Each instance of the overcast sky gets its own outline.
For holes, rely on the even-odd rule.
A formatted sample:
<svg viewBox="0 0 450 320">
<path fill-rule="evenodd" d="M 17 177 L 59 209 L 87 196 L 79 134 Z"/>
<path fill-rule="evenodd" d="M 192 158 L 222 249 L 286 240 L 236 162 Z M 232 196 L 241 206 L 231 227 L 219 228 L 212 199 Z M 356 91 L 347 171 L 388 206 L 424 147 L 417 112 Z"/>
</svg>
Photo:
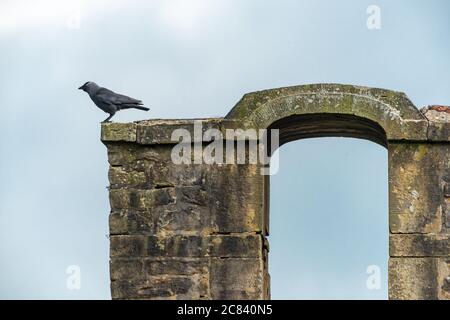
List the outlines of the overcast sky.
<svg viewBox="0 0 450 320">
<path fill-rule="evenodd" d="M 283 86 L 312 83 L 345 83 L 387 88 L 405 92 L 416 106 L 450 103 L 450 1 L 383 1 L 347 0 L 341 1 L 247 0 L 169 0 L 153 1 L 1 0 L 0 5 L 0 178 L 0 298 L 109 299 L 108 242 L 107 150 L 99 140 L 100 122 L 106 117 L 77 87 L 87 81 L 94 81 L 113 90 L 141 99 L 151 108 L 151 112 L 129 111 L 115 115 L 114 121 L 126 122 L 147 118 L 185 118 L 224 116 L 246 92 Z M 271 180 L 271 243 L 270 270 L 273 298 L 387 298 L 387 153 L 385 149 L 368 141 L 339 138 L 301 140 L 280 148 L 280 172 Z M 81 290 L 68 290 L 66 286 L 66 267 L 77 264 L 81 270 Z M 381 289 L 368 291 L 366 270 L 369 265 L 379 265 L 381 272 Z M 381 9 L 381 29 L 369 30 L 366 23 L 369 16 L 366 11 L 371 4 Z"/>
</svg>

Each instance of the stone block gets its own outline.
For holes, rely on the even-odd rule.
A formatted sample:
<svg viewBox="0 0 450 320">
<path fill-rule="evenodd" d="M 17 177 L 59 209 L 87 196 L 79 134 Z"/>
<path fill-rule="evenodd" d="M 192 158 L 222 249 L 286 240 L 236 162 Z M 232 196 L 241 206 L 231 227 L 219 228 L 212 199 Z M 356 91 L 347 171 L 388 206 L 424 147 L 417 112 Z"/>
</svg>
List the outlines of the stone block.
<svg viewBox="0 0 450 320">
<path fill-rule="evenodd" d="M 389 298 L 395 300 L 425 300 L 450 299 L 450 260 L 446 258 L 415 257 L 403 258 L 398 257 L 389 259 Z"/>
<path fill-rule="evenodd" d="M 110 277 L 112 281 L 117 280 L 126 280 L 138 278 L 142 277 L 144 268 L 144 264 L 142 260 L 138 258 L 115 258 L 110 260 Z"/>
<path fill-rule="evenodd" d="M 155 257 L 204 257 L 208 248 L 208 238 L 196 235 L 174 235 L 172 236 L 152 236 L 148 237 L 148 256 Z"/>
<path fill-rule="evenodd" d="M 109 219 L 109 225 L 110 235 L 116 235 L 139 234 L 154 234 L 156 231 L 157 219 L 158 217 L 150 212 L 146 211 L 128 210 L 120 210 L 118 211 L 114 211 L 110 214 Z M 158 211 L 158 207 L 157 209 L 152 211 Z"/>
<path fill-rule="evenodd" d="M 128 209 L 141 210 L 151 209 L 157 206 L 162 206 L 174 203 L 175 199 L 175 190 L 172 188 L 164 188 L 162 189 L 143 190 L 129 189 L 111 189 L 109 195 L 111 208 L 114 212 L 114 210 Z"/>
<path fill-rule="evenodd" d="M 132 258 L 137 257 L 146 256 L 148 251 L 148 237 L 141 235 L 115 235 L 110 237 L 110 257 L 119 257 Z"/>
<path fill-rule="evenodd" d="M 261 259 L 245 258 L 226 258 L 228 259 L 213 258 L 211 260 L 210 283 L 211 297 L 212 299 L 227 300 L 244 300 L 253 299 L 258 300 L 264 298 L 264 276 L 263 263 Z"/>
<path fill-rule="evenodd" d="M 186 233 L 204 235 L 213 233 L 211 218 L 209 207 L 204 204 L 204 194 L 198 190 L 193 190 L 189 187 L 190 191 L 184 188 L 176 188 L 175 194 L 176 200 L 166 205 L 162 205 L 142 210 L 130 209 L 115 210 L 110 215 L 110 234 L 144 234 L 151 235 L 181 233 Z"/>
<path fill-rule="evenodd" d="M 209 281 L 208 277 L 198 274 L 193 275 L 183 276 L 175 275 L 165 275 L 150 277 L 145 280 L 117 280 L 111 282 L 111 294 L 113 299 L 204 299 L 208 297 Z"/>
<path fill-rule="evenodd" d="M 188 275 L 197 274 L 208 275 L 209 271 L 209 258 L 146 258 L 143 260 L 144 268 L 144 273 L 146 276 L 165 275 Z"/>
<path fill-rule="evenodd" d="M 450 257 L 450 235 L 446 234 L 390 234 L 390 256 L 393 257 L 399 256 L 420 257 L 436 257 L 440 256 L 445 257 Z"/>
<path fill-rule="evenodd" d="M 450 107 L 446 106 L 432 105 L 421 110 L 429 121 L 428 134 L 428 140 L 435 141 L 450 141 Z"/>
<path fill-rule="evenodd" d="M 208 253 L 209 256 L 220 257 L 225 257 L 230 258 L 234 257 L 257 258 L 261 258 L 263 254 L 263 241 L 261 235 L 239 234 L 234 235 L 219 235 L 210 237 L 210 243 Z"/>
<path fill-rule="evenodd" d="M 220 233 L 235 232 L 262 232 L 264 229 L 264 176 L 260 174 L 259 165 L 225 165 L 223 166 L 213 166 L 208 170 L 205 180 L 206 190 L 210 196 L 209 205 L 213 219 L 214 228 Z"/>
<path fill-rule="evenodd" d="M 428 139 L 432 141 L 450 141 L 450 122 L 448 123 L 441 123 L 431 122 L 429 126 L 428 133 Z"/>
<path fill-rule="evenodd" d="M 135 235 L 110 235 L 112 257 L 206 257 L 234 257 L 253 258 L 262 257 L 263 251 L 263 241 L 261 235 L 218 235 L 204 236 L 198 235 L 162 234 L 157 236 Z"/>
<path fill-rule="evenodd" d="M 395 233 L 440 233 L 443 224 L 442 209 L 443 197 L 442 182 L 444 177 L 450 176 L 450 144 L 396 143 L 389 143 L 389 206 L 390 232 Z"/>
<path fill-rule="evenodd" d="M 154 231 L 155 234 L 166 233 L 186 233 L 204 235 L 212 233 L 213 231 L 211 223 L 211 216 L 208 207 L 191 204 L 182 202 L 177 199 L 177 203 L 166 208 L 161 208 L 161 210 L 155 210 L 155 214 L 157 214 L 157 218 Z"/>
<path fill-rule="evenodd" d="M 110 166 L 108 174 L 110 184 L 110 188 L 114 189 L 121 188 L 143 188 L 147 187 L 147 180 L 146 176 L 144 172 L 132 171 L 128 171 L 121 167 Z"/>
<path fill-rule="evenodd" d="M 209 271 L 209 258 L 152 258 L 145 258 L 139 257 L 131 258 L 113 257 L 110 262 L 110 268 L 111 280 L 115 280 L 146 279 L 153 276 L 168 275 L 190 275 L 197 274 L 208 275 Z"/>
<path fill-rule="evenodd" d="M 170 161 L 170 152 L 171 148 L 168 146 L 138 146 L 137 144 L 125 143 L 108 143 L 108 160 L 111 166 L 122 166 L 125 168 L 139 171 L 143 171 L 147 166 L 144 162 L 146 161 L 150 164 L 162 161 Z"/>
<path fill-rule="evenodd" d="M 101 128 L 101 140 L 104 142 L 119 142 L 117 141 L 126 142 L 136 142 L 136 129 L 137 127 L 135 123 L 102 123 Z"/>
<path fill-rule="evenodd" d="M 209 129 L 220 129 L 221 118 L 210 118 L 208 119 L 197 119 L 175 120 L 162 120 L 158 119 L 139 122 L 137 126 L 137 143 L 146 145 L 157 144 L 176 144 L 179 142 L 172 139 L 173 130 L 182 129 L 190 133 L 191 142 L 202 142 L 204 132 Z M 198 135 L 194 130 L 194 125 L 201 123 L 201 127 L 199 127 Z"/>
</svg>

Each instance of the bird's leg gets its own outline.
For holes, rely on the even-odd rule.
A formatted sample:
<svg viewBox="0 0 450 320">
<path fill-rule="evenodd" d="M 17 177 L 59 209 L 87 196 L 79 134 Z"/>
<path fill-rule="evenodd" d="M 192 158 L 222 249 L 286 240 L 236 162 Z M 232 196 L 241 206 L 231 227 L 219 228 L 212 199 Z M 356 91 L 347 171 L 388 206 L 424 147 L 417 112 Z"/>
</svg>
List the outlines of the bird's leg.
<svg viewBox="0 0 450 320">
<path fill-rule="evenodd" d="M 103 121 L 102 122 L 102 123 L 109 122 L 111 121 L 109 121 L 114 115 L 115 114 L 110 114 L 109 117 L 108 117 Z"/>
</svg>

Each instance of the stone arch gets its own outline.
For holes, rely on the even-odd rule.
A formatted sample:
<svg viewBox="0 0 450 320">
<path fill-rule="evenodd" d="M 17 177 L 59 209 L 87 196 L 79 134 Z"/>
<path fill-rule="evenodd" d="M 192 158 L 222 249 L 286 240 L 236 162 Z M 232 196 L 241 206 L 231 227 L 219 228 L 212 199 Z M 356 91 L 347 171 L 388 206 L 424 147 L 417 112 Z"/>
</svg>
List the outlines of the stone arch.
<svg viewBox="0 0 450 320">
<path fill-rule="evenodd" d="M 178 141 L 172 141 L 171 134 L 177 128 L 193 134 L 192 143 L 198 142 L 195 132 L 195 125 L 200 119 L 204 129 L 280 129 L 281 143 L 308 137 L 331 136 L 346 136 L 367 139 L 387 147 L 389 170 L 389 298 L 394 299 L 450 299 L 450 142 L 450 107 L 435 106 L 419 111 L 403 93 L 380 89 L 334 84 L 315 84 L 267 90 L 246 94 L 224 118 L 195 119 L 147 120 L 134 123 L 102 123 L 101 139 L 108 149 L 109 169 L 111 291 L 113 299 L 265 299 L 270 298 L 270 278 L 267 269 L 268 240 L 268 178 L 260 174 L 259 165 L 245 164 L 208 165 L 195 163 L 176 165 L 171 160 L 171 150 Z"/>
<path fill-rule="evenodd" d="M 279 144 L 280 148 L 284 144 L 293 141 L 306 138 L 331 137 L 347 137 L 365 139 L 374 142 L 387 148 L 387 137 L 383 128 L 377 123 L 369 119 L 347 114 L 323 113 L 313 114 L 293 115 L 277 120 L 271 124 L 268 129 L 279 129 Z"/>
<path fill-rule="evenodd" d="M 225 119 L 234 122 L 236 126 L 246 128 L 267 129 L 274 123 L 297 116 L 306 115 L 329 115 L 328 120 L 336 119 L 338 121 L 346 116 L 350 125 L 361 120 L 365 119 L 380 126 L 384 130 L 387 140 L 425 140 L 427 133 L 427 120 L 403 93 L 381 89 L 335 84 L 316 84 L 273 89 L 246 94 L 226 116 Z M 336 135 L 340 134 L 349 135 L 345 130 L 345 121 L 336 124 L 334 132 L 329 133 Z M 316 129 L 321 129 L 319 121 Z M 327 129 L 331 129 L 329 121 Z M 324 131 L 322 136 L 327 135 Z"/>
</svg>

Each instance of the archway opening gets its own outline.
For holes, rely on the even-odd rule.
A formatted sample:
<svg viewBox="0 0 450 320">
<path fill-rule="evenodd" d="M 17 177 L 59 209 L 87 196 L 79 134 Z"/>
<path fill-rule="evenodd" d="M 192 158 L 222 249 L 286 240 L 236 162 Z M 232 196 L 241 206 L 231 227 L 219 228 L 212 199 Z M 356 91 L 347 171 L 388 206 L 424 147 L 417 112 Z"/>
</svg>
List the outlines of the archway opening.
<svg viewBox="0 0 450 320">
<path fill-rule="evenodd" d="M 331 115 L 307 115 L 280 120 L 270 127 L 280 129 L 280 145 L 291 142 L 275 151 L 279 153 L 279 171 L 270 177 L 270 243 L 269 266 L 271 299 L 387 299 L 388 293 L 387 279 L 389 230 L 388 225 L 388 183 L 386 139 L 383 130 L 376 124 L 367 120 L 351 116 Z"/>
</svg>

